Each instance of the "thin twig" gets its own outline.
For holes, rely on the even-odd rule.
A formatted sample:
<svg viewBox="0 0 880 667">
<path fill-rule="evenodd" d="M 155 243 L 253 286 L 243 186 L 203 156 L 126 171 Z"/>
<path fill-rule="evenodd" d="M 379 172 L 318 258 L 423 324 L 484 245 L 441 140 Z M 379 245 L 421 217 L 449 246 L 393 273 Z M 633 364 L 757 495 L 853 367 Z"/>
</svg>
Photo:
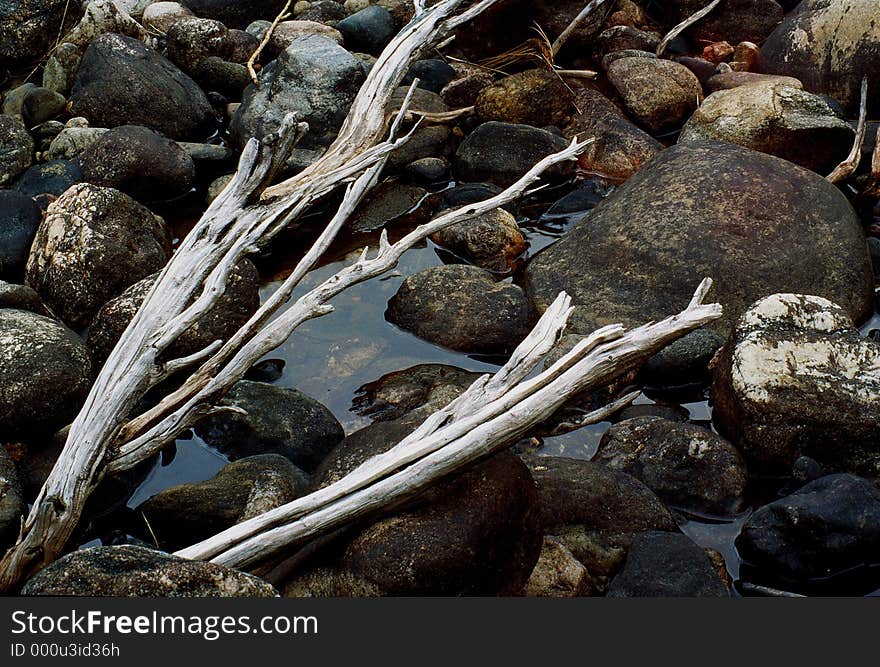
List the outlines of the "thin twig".
<svg viewBox="0 0 880 667">
<path fill-rule="evenodd" d="M 285 4 L 265 33 L 260 43 L 256 49 L 251 55 L 246 64 L 251 80 L 255 86 L 259 86 L 259 80 L 255 68 L 256 61 L 260 56 L 262 52 L 268 44 L 278 24 L 282 21 L 289 17 L 288 11 L 290 7 L 292 0 L 287 0 Z"/>
<path fill-rule="evenodd" d="M 689 27 L 708 15 L 712 10 L 720 4 L 723 0 L 714 0 L 702 9 L 696 12 L 674 27 L 661 41 L 657 48 L 656 55 L 661 57 L 669 43 Z"/>
<path fill-rule="evenodd" d="M 552 56 L 555 57 L 573 33 L 592 13 L 606 3 L 609 0 L 591 0 L 566 27 L 553 43 L 551 47 Z"/>
<path fill-rule="evenodd" d="M 868 78 L 864 77 L 861 84 L 860 110 L 858 123 L 852 148 L 847 158 L 838 165 L 826 178 L 830 183 L 837 183 L 844 180 L 853 174 L 860 164 L 862 149 L 865 140 L 867 125 L 867 110 Z"/>
</svg>

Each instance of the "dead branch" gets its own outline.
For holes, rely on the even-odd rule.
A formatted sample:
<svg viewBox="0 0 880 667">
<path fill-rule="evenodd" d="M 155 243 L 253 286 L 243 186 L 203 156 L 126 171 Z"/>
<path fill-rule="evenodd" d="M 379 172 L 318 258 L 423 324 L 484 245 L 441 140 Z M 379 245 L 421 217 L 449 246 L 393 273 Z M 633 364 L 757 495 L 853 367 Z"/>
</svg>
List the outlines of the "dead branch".
<svg viewBox="0 0 880 667">
<path fill-rule="evenodd" d="M 551 46 L 551 56 L 555 57 L 576 29 L 595 11 L 602 7 L 608 0 L 590 0 L 578 14 L 569 24 L 556 39 Z"/>
<path fill-rule="evenodd" d="M 702 9 L 696 12 L 677 25 L 664 36 L 657 48 L 656 55 L 660 58 L 669 44 L 673 40 L 690 26 L 696 23 L 707 15 L 723 1 L 721 0 L 713 0 Z"/>
<path fill-rule="evenodd" d="M 342 184 L 355 179 L 380 162 L 398 143 L 381 141 L 387 130 L 386 106 L 413 59 L 452 28 L 490 6 L 496 0 L 483 0 L 457 16 L 455 12 L 464 0 L 442 0 L 419 14 L 395 36 L 379 57 L 356 98 L 336 140 L 319 160 L 302 172 L 276 185 L 269 185 L 308 126 L 288 116 L 277 133 L 259 142 L 253 139 L 245 146 L 236 174 L 183 241 L 158 278 L 102 368 L 79 415 L 72 424 L 64 449 L 31 509 L 17 543 L 0 559 L 0 591 L 12 590 L 24 578 L 59 557 L 79 519 L 87 498 L 102 478 L 121 444 L 118 437 L 136 405 L 162 374 L 156 372 L 161 354 L 187 329 L 205 314 L 223 293 L 230 271 L 241 259 L 259 249 L 283 228 L 300 217 L 314 202 Z M 316 309 L 311 316 L 326 312 L 326 305 Z"/>
<path fill-rule="evenodd" d="M 204 559 L 245 570 L 315 537 L 380 510 L 393 507 L 419 493 L 430 483 L 488 454 L 507 447 L 535 425 L 547 419 L 572 396 L 607 383 L 679 337 L 720 317 L 721 305 L 702 303 L 712 283 L 708 278 L 701 283 L 688 307 L 677 315 L 627 331 L 620 325 L 606 326 L 586 338 L 555 363 L 532 379 L 526 379 L 559 337 L 572 311 L 569 297 L 563 293 L 551 305 L 508 362 L 496 375 L 479 377 L 464 394 L 425 420 L 414 432 L 389 451 L 367 461 L 334 484 L 230 528 L 213 537 L 176 553 L 185 558 Z M 600 421 L 630 402 L 636 396 L 630 395 L 585 417 L 584 422 Z"/>
<path fill-rule="evenodd" d="M 863 77 L 861 87 L 860 109 L 858 123 L 852 148 L 847 158 L 838 165 L 825 179 L 832 183 L 837 183 L 844 180 L 853 174 L 860 164 L 862 148 L 864 144 L 867 127 L 867 106 L 868 84 L 867 77 Z"/>
<path fill-rule="evenodd" d="M 285 4 L 265 33 L 258 46 L 247 61 L 246 66 L 252 81 L 255 86 L 259 86 L 259 80 L 255 68 L 256 61 L 260 56 L 262 52 L 268 44 L 278 24 L 282 21 L 289 17 L 288 11 L 292 0 L 288 0 Z"/>
</svg>

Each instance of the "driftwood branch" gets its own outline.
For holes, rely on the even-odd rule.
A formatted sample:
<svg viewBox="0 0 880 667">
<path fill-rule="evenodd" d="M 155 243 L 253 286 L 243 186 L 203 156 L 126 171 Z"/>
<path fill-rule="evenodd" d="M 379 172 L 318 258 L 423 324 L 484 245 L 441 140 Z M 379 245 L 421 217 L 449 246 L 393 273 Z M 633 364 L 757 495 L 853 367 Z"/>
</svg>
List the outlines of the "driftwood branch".
<svg viewBox="0 0 880 667">
<path fill-rule="evenodd" d="M 847 158 L 838 165 L 825 179 L 832 183 L 837 183 L 844 180 L 853 174 L 860 164 L 861 158 L 861 154 L 865 139 L 867 127 L 867 110 L 868 82 L 867 77 L 863 77 L 861 85 L 860 109 L 858 123 L 852 148 Z"/>
<path fill-rule="evenodd" d="M 269 43 L 274 32 L 279 23 L 289 17 L 288 11 L 292 0 L 288 0 L 266 31 L 258 46 L 248 59 L 246 64 L 248 72 L 252 81 L 255 86 L 259 86 L 259 80 L 255 68 L 255 63 Z"/>
<path fill-rule="evenodd" d="M 578 27 L 594 12 L 601 8 L 609 0 L 590 0 L 569 24 L 565 28 L 551 45 L 551 54 L 554 58 L 558 54 L 564 45 Z"/>
<path fill-rule="evenodd" d="M 442 0 L 414 17 L 391 41 L 378 58 L 356 98 L 336 140 L 319 160 L 302 172 L 276 185 L 270 185 L 307 126 L 288 115 L 278 132 L 261 143 L 253 139 L 244 148 L 236 174 L 183 241 L 158 278 L 102 368 L 79 415 L 72 424 L 64 449 L 29 513 L 18 541 L 0 560 L 0 592 L 14 589 L 22 579 L 60 556 L 77 523 L 87 499 L 124 443 L 118 439 L 134 408 L 161 376 L 159 358 L 178 336 L 210 309 L 224 292 L 229 273 L 238 262 L 267 243 L 279 231 L 299 218 L 313 203 L 342 184 L 355 180 L 384 159 L 398 144 L 392 141 L 381 142 L 387 128 L 386 106 L 413 59 L 466 17 L 473 17 L 496 0 L 483 0 L 457 16 L 462 0 Z M 327 311 L 323 305 L 312 311 L 312 317 Z"/>
<path fill-rule="evenodd" d="M 206 559 L 235 568 L 250 569 L 308 540 L 368 515 L 410 499 L 436 480 L 488 454 L 507 447 L 535 425 L 546 420 L 570 398 L 582 392 L 605 385 L 675 339 L 721 316 L 720 304 L 702 304 L 712 280 L 704 279 L 686 310 L 666 319 L 627 331 L 620 325 L 610 325 L 594 332 L 548 368 L 531 379 L 526 379 L 560 336 L 572 311 L 570 298 L 563 293 L 551 305 L 508 362 L 493 376 L 481 376 L 458 398 L 426 419 L 414 432 L 389 451 L 367 461 L 334 484 L 230 528 L 194 546 L 178 551 L 177 555 L 193 559 Z M 602 420 L 636 397 L 632 394 L 586 417 L 585 422 Z"/>
<path fill-rule="evenodd" d="M 721 0 L 713 0 L 707 6 L 696 12 L 674 27 L 664 36 L 657 48 L 656 53 L 658 57 L 662 56 L 671 41 L 677 37 L 688 28 L 702 19 L 707 15 L 723 1 Z"/>
</svg>

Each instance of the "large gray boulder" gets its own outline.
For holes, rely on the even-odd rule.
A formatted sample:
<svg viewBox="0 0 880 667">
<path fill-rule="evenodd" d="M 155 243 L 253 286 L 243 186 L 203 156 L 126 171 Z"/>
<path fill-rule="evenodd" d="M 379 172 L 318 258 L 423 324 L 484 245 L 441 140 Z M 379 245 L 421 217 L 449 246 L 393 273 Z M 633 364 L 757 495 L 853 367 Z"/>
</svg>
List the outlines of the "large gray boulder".
<svg viewBox="0 0 880 667">
<path fill-rule="evenodd" d="M 94 40 L 85 51 L 71 93 L 70 103 L 72 114 L 86 117 L 93 127 L 111 128 L 122 125 L 139 125 L 147 127 L 175 140 L 201 139 L 209 134 L 214 125 L 213 110 L 204 93 L 193 80 L 160 54 L 134 38 L 113 34 L 105 34 Z"/>
<path fill-rule="evenodd" d="M 252 136 L 261 139 L 278 130 L 286 114 L 293 113 L 297 121 L 309 123 L 309 131 L 300 143 L 300 147 L 313 149 L 327 146 L 335 137 L 365 77 L 360 61 L 334 41 L 319 35 L 313 34 L 294 39 L 276 60 L 260 73 L 260 87 L 251 85 L 245 90 L 242 103 L 231 121 L 230 130 L 233 142 L 241 148 Z"/>
<path fill-rule="evenodd" d="M 26 280 L 63 321 L 73 327 L 83 327 L 89 324 L 103 304 L 122 293 L 127 287 L 162 268 L 171 256 L 171 239 L 169 231 L 163 220 L 121 192 L 88 184 L 79 184 L 72 187 L 50 205 L 36 235 L 26 269 Z"/>
<path fill-rule="evenodd" d="M 797 294 L 776 294 L 759 301 L 745 313 L 716 364 L 713 388 L 713 417 L 718 428 L 751 460 L 764 467 L 786 472 L 800 455 L 810 456 L 832 470 L 859 471 L 875 476 L 880 472 L 880 345 L 859 336 L 847 312 L 825 299 Z"/>
<path fill-rule="evenodd" d="M 880 85 L 880 24 L 876 0 L 806 0 L 779 25 L 762 46 L 759 65 L 763 72 L 791 76 L 801 80 L 807 90 L 832 96 L 854 112 L 859 104 L 861 79 L 867 76 L 869 91 L 877 90 Z M 880 111 L 880 97 L 869 94 L 869 110 L 875 114 Z"/>
<path fill-rule="evenodd" d="M 535 305 L 543 311 L 562 289 L 572 296 L 577 307 L 569 326 L 573 332 L 587 333 L 602 325 L 619 322 L 629 325 L 660 319 L 685 308 L 700 280 L 709 275 L 716 281 L 709 296 L 724 305 L 724 317 L 713 326 L 725 334 L 754 300 L 773 293 L 798 291 L 823 296 L 841 305 L 857 323 L 866 320 L 872 308 L 873 278 L 862 224 L 844 195 L 820 176 L 778 158 L 726 143 L 706 142 L 669 147 L 576 224 L 559 242 L 534 257 L 525 271 L 524 284 Z"/>
<path fill-rule="evenodd" d="M 63 17 L 68 16 L 68 26 L 82 14 L 81 3 L 67 0 L 4 0 L 0 5 L 0 62 L 13 64 L 35 61 L 45 55 L 57 38 L 62 26 Z"/>
<path fill-rule="evenodd" d="M 52 432 L 72 419 L 78 411 L 91 385 L 94 370 L 92 360 L 82 340 L 62 324 L 43 316 L 17 309 L 0 309 L 0 442 L 20 438 L 31 438 Z"/>
</svg>

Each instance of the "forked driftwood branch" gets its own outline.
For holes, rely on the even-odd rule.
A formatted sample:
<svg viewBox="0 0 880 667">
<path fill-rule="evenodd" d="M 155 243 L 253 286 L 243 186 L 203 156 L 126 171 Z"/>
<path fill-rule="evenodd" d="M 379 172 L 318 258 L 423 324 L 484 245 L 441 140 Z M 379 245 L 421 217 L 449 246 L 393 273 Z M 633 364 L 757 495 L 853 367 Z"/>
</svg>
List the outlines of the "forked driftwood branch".
<svg viewBox="0 0 880 667">
<path fill-rule="evenodd" d="M 175 340 L 213 307 L 224 290 L 229 273 L 238 262 L 267 243 L 276 233 L 300 217 L 311 205 L 340 185 L 354 180 L 345 198 L 348 206 L 371 185 L 363 174 L 377 165 L 403 140 L 382 141 L 387 129 L 389 101 L 411 62 L 445 34 L 486 9 L 496 0 L 481 0 L 456 15 L 464 0 L 443 0 L 429 8 L 421 7 L 414 19 L 395 36 L 378 58 L 356 98 L 336 140 L 320 159 L 302 172 L 276 185 L 270 185 L 284 166 L 291 149 L 309 128 L 294 118 L 286 118 L 278 132 L 261 143 L 253 139 L 245 146 L 236 174 L 185 239 L 162 272 L 100 372 L 81 411 L 73 423 L 59 459 L 37 497 L 14 546 L 0 559 L 0 591 L 12 590 L 25 577 L 60 556 L 79 519 L 86 500 L 127 441 L 119 437 L 140 399 L 168 373 L 161 356 Z M 175 368 L 210 357 L 203 365 L 211 366 L 217 358 L 230 359 L 250 340 L 247 336 L 235 336 L 218 351 L 207 350 L 188 359 L 169 362 Z M 188 386 L 196 392 L 211 380 L 208 373 L 197 374 L 198 382 Z M 257 323 L 252 319 L 248 326 L 254 329 L 272 314 L 262 308 Z M 213 407 L 200 404 L 193 409 L 203 414 Z M 328 310 L 324 307 L 309 314 L 314 317 Z M 164 404 L 168 412 L 179 407 Z"/>
<path fill-rule="evenodd" d="M 713 281 L 707 278 L 701 283 L 688 307 L 677 315 L 627 331 L 620 325 L 610 325 L 594 332 L 548 368 L 531 379 L 527 379 L 560 336 L 572 311 L 570 298 L 563 293 L 547 309 L 529 336 L 520 344 L 508 362 L 495 375 L 479 377 L 460 397 L 426 419 L 415 431 L 390 450 L 367 461 L 346 476 L 331 485 L 230 528 L 175 555 L 192 559 L 208 559 L 234 568 L 252 569 L 311 539 L 368 515 L 408 500 L 436 480 L 480 458 L 509 446 L 534 426 L 546 420 L 574 395 L 605 385 L 675 339 L 714 320 L 723 313 L 720 305 L 702 303 Z M 633 392 L 588 415 L 584 424 L 602 420 L 636 398 L 640 392 Z"/>
</svg>

